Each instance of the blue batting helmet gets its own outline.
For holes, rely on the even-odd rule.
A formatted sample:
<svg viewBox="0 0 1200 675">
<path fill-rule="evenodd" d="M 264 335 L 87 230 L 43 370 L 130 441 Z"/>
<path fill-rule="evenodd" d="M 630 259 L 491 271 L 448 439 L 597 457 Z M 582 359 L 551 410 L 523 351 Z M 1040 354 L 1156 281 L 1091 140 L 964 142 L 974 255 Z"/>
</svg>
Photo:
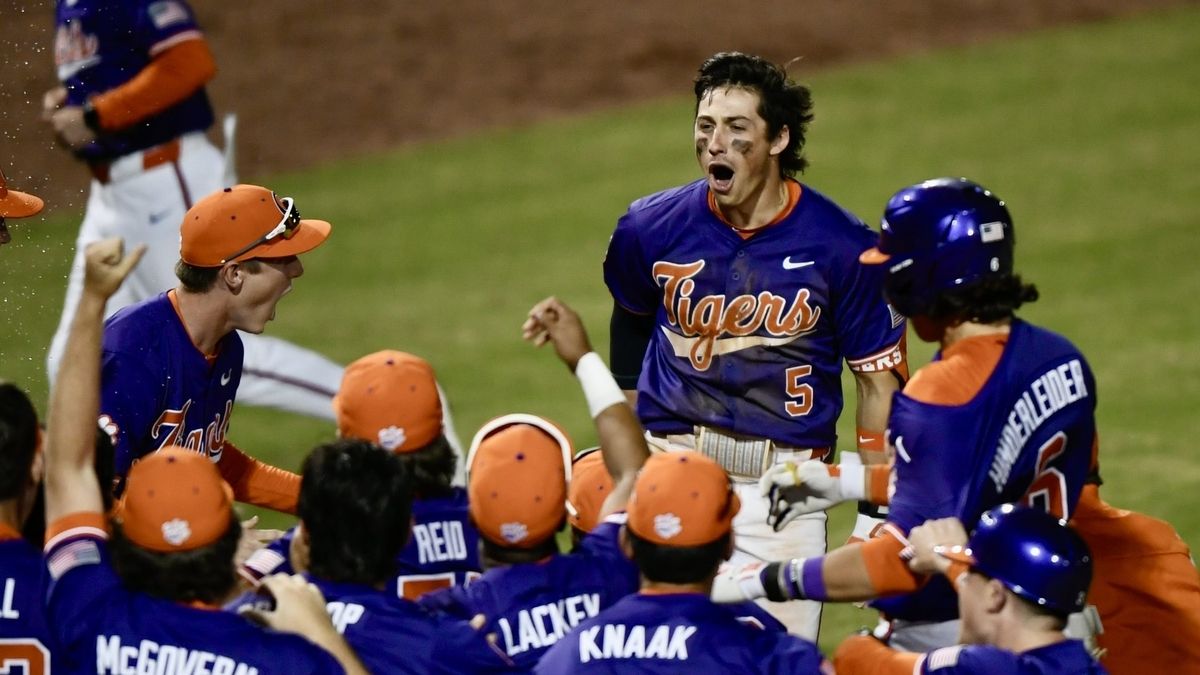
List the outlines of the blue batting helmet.
<svg viewBox="0 0 1200 675">
<path fill-rule="evenodd" d="M 964 562 L 979 572 L 1000 582 L 1014 593 L 1034 604 L 1063 615 L 1083 610 L 1086 603 L 1086 596 L 1092 577 L 1092 557 L 1084 540 L 1063 521 L 1037 509 L 1006 504 L 983 514 L 965 549 L 945 552 L 946 557 Z"/>
<path fill-rule="evenodd" d="M 885 281 L 885 296 L 896 310 L 909 317 L 928 312 L 939 293 L 990 275 L 1012 273 L 1014 236 L 1012 221 L 1004 202 L 978 184 L 964 178 L 937 178 L 904 188 L 890 198 L 884 210 L 879 245 L 861 254 L 860 261 L 866 264 L 888 264 L 888 274 Z"/>
</svg>

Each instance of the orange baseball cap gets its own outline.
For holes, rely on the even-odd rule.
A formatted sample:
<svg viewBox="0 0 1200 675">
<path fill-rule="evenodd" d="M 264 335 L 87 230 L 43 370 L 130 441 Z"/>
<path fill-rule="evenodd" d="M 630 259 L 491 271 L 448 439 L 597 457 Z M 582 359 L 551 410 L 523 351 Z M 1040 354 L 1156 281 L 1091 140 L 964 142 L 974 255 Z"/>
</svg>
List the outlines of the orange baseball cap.
<svg viewBox="0 0 1200 675">
<path fill-rule="evenodd" d="M 573 461 L 572 474 L 568 488 L 567 504 L 568 520 L 572 526 L 584 532 L 590 532 L 598 523 L 600 514 L 604 501 L 613 490 L 613 482 L 604 463 L 602 454 L 598 446 L 580 452 Z"/>
<path fill-rule="evenodd" d="M 332 401 L 340 436 L 365 440 L 397 453 L 410 452 L 424 448 L 442 433 L 443 414 L 434 372 L 430 364 L 417 356 L 396 350 L 383 350 L 360 358 L 346 367 L 340 388 Z"/>
<path fill-rule="evenodd" d="M 573 452 L 571 441 L 557 425 L 543 418 L 527 414 L 511 414 L 494 419 L 483 426 L 473 439 L 467 459 L 469 512 L 481 534 L 493 543 L 510 548 L 532 548 L 553 536 L 564 518 L 567 487 L 570 477 L 570 462 Z"/>
<path fill-rule="evenodd" d="M 44 205 L 43 200 L 34 195 L 13 190 L 8 188 L 6 178 L 0 169 L 0 218 L 21 218 L 35 215 L 41 211 Z"/>
<path fill-rule="evenodd" d="M 226 532 L 231 522 L 233 496 L 232 489 L 222 478 L 215 464 L 205 455 L 175 446 L 169 446 L 136 462 L 128 474 L 125 491 L 115 507 L 115 518 L 128 539 L 142 548 L 162 552 L 188 551 L 211 544 Z"/>
<path fill-rule="evenodd" d="M 330 234 L 331 224 L 322 220 L 301 219 L 294 200 L 290 197 L 280 198 L 267 188 L 243 184 L 212 193 L 192 206 L 185 215 L 181 230 L 180 258 L 186 263 L 198 267 L 218 267 L 228 262 L 242 261 L 254 258 L 282 258 L 307 252 L 322 244 Z"/>
<path fill-rule="evenodd" d="M 639 474 L 627 510 L 627 527 L 640 538 L 657 544 L 679 547 L 701 546 L 715 541 L 730 532 L 733 520 L 740 509 L 740 502 L 725 471 L 714 461 L 696 451 L 656 452 L 649 457 Z"/>
</svg>

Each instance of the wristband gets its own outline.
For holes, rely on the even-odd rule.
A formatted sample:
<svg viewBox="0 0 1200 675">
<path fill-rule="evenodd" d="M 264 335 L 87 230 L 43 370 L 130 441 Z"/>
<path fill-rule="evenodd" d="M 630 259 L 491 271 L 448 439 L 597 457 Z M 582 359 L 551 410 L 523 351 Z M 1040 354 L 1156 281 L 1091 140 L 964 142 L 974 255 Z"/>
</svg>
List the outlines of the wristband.
<svg viewBox="0 0 1200 675">
<path fill-rule="evenodd" d="M 593 419 L 599 416 L 601 412 L 618 403 L 625 404 L 627 399 L 624 393 L 617 384 L 611 373 L 599 355 L 593 351 L 586 354 L 578 360 L 575 370 L 575 374 L 581 385 L 589 407 L 589 411 Z"/>
<path fill-rule="evenodd" d="M 767 565 L 759 575 L 768 599 L 778 602 L 789 600 L 804 599 L 824 601 L 827 595 L 823 575 L 823 556 L 811 558 L 799 558 Z"/>
<path fill-rule="evenodd" d="M 83 121 L 86 127 L 94 132 L 99 133 L 101 129 L 99 114 L 90 98 L 83 103 L 82 109 Z"/>
<path fill-rule="evenodd" d="M 840 475 L 838 478 L 842 495 L 845 501 L 856 500 L 863 500 L 865 496 L 864 482 L 865 470 L 864 465 L 857 463 L 842 463 Z"/>
</svg>

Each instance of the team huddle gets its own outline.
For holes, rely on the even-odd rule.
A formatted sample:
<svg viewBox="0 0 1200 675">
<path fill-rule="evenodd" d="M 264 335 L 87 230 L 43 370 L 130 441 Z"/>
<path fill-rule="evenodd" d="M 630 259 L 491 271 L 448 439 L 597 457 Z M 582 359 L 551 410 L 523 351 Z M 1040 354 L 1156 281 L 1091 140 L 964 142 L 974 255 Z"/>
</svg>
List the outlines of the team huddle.
<svg viewBox="0 0 1200 675">
<path fill-rule="evenodd" d="M 569 304 L 547 297 L 520 318 L 524 340 L 554 350 L 584 393 L 600 446 L 577 451 L 570 431 L 539 415 L 515 411 L 492 419 L 461 446 L 430 360 L 396 349 L 367 354 L 344 368 L 307 349 L 261 335 L 304 270 L 300 257 L 334 237 L 335 224 L 300 213 L 304 200 L 234 181 L 230 162 L 204 136 L 215 120 L 203 87 L 216 70 L 201 31 L 183 0 L 136 0 L 115 9 L 83 0 L 57 3 L 56 59 L 62 87 L 45 94 L 45 119 L 94 176 L 59 328 L 47 357 L 52 389 L 44 421 L 18 383 L 0 382 L 0 672 L 266 675 L 288 673 L 1136 673 L 1200 670 L 1200 581 L 1187 547 L 1169 525 L 1102 501 L 1096 377 L 1070 339 L 1017 317 L 1039 292 L 1016 272 L 1014 223 L 1005 201 L 971 179 L 935 178 L 902 188 L 885 203 L 879 232 L 801 180 L 812 95 L 775 63 L 737 52 L 718 53 L 701 64 L 695 82 L 694 143 L 700 179 L 635 201 L 616 224 L 601 271 L 613 300 L 608 366 Z M 328 440 L 309 450 L 298 473 L 264 463 L 235 445 L 229 431 L 235 404 L 249 401 L 332 420 Z M 823 655 L 816 645 L 823 604 L 862 602 L 877 610 L 879 623 Z M 0 173 L 0 246 L 12 239 L 4 220 L 35 216 L 43 201 L 9 187 Z M 826 510 L 846 500 L 858 503 L 858 520 L 845 545 L 827 547 Z M 236 501 L 296 516 L 294 528 L 277 533 L 238 519 Z M 843 365 L 854 376 L 856 440 L 839 449 Z M 931 363 L 909 372 L 908 329 L 939 349 Z"/>
</svg>

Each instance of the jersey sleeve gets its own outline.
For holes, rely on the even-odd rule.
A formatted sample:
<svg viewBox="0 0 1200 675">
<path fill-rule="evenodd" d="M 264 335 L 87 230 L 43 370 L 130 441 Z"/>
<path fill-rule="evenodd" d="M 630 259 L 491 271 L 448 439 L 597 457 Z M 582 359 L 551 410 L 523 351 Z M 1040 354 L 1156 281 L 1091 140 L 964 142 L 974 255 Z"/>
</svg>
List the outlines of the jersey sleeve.
<svg viewBox="0 0 1200 675">
<path fill-rule="evenodd" d="M 467 586 L 452 586 L 427 593 L 421 596 L 416 602 L 427 611 L 449 617 L 464 620 L 470 620 L 475 614 Z M 472 587 L 477 591 L 488 583 L 486 578 L 473 582 Z"/>
<path fill-rule="evenodd" d="M 120 587 L 120 582 L 109 562 L 106 546 L 108 536 L 103 515 L 98 513 L 76 513 L 64 517 L 48 525 L 44 556 L 49 576 L 49 586 L 46 597 L 47 621 L 58 644 L 69 647 L 101 613 L 93 609 L 109 601 L 111 593 Z"/>
<path fill-rule="evenodd" d="M 855 259 L 841 279 L 834 302 L 837 338 L 851 371 L 867 373 L 908 368 L 905 340 L 906 322 L 883 298 L 883 266 L 859 264 Z"/>
<path fill-rule="evenodd" d="M 774 648 L 767 651 L 765 662 L 759 672 L 780 675 L 833 675 L 833 669 L 823 657 L 815 645 L 798 637 L 779 633 Z"/>
<path fill-rule="evenodd" d="M 433 645 L 432 672 L 445 674 L 472 673 L 480 674 L 513 672 L 516 668 L 515 662 L 511 660 L 497 642 L 480 631 L 474 629 L 464 621 L 445 619 L 437 622 L 434 633 L 437 637 Z"/>
<path fill-rule="evenodd" d="M 1016 655 L 1001 649 L 989 646 L 965 646 L 959 645 L 936 650 L 925 655 L 920 665 L 919 674 L 948 675 L 971 675 L 979 673 L 1019 673 L 1020 664 Z"/>
<path fill-rule="evenodd" d="M 131 4 L 130 10 L 133 14 L 130 24 L 132 28 L 131 33 L 147 54 L 153 57 L 173 46 L 189 40 L 202 39 L 203 35 L 195 19 L 194 12 L 184 0 L 139 0 Z"/>
<path fill-rule="evenodd" d="M 282 536 L 256 551 L 245 561 L 239 569 L 239 573 L 248 580 L 256 584 L 264 578 L 277 573 L 290 574 L 294 573 L 289 557 L 289 551 L 291 542 L 297 533 L 297 529 L 293 528 Z"/>
<path fill-rule="evenodd" d="M 661 298 L 661 293 L 653 277 L 639 233 L 634 210 L 630 210 L 619 221 L 610 241 L 603 265 L 605 282 L 616 302 L 630 312 L 643 315 L 655 313 Z"/>
<path fill-rule="evenodd" d="M 101 371 L 100 413 L 99 426 L 110 434 L 114 445 L 114 476 L 122 479 L 128 472 L 133 462 L 140 458 L 144 446 L 149 442 L 154 422 L 153 416 L 162 409 L 159 399 L 161 388 L 158 378 L 154 377 L 135 359 L 122 353 L 105 350 L 102 356 Z"/>
</svg>

